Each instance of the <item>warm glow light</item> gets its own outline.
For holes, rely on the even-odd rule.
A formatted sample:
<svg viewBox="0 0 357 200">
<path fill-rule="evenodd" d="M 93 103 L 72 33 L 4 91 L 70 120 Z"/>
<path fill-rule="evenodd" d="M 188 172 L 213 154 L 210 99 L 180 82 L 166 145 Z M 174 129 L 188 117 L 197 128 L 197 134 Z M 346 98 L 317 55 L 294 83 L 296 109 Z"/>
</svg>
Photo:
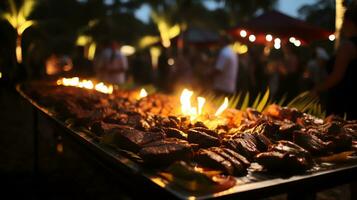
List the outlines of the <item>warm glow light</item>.
<svg viewBox="0 0 357 200">
<path fill-rule="evenodd" d="M 147 92 L 143 87 L 140 91 L 139 95 L 139 99 L 146 97 L 148 94 Z"/>
<path fill-rule="evenodd" d="M 130 56 L 134 54 L 136 50 L 135 49 L 133 46 L 128 45 L 124 45 L 120 48 L 120 52 L 126 56 Z"/>
<path fill-rule="evenodd" d="M 334 41 L 336 38 L 334 34 L 330 34 L 332 35 L 329 35 L 329 39 L 330 41 Z"/>
<path fill-rule="evenodd" d="M 244 38 L 247 36 L 247 32 L 245 30 L 241 30 L 240 32 L 240 36 Z"/>
<path fill-rule="evenodd" d="M 249 37 L 249 41 L 252 42 L 254 42 L 256 39 L 255 35 L 250 35 Z"/>
<path fill-rule="evenodd" d="M 296 40 L 296 38 L 294 37 L 290 37 L 289 40 L 290 43 L 294 43 Z"/>
<path fill-rule="evenodd" d="M 100 92 L 108 94 L 112 94 L 113 92 L 113 86 L 111 85 L 108 86 L 106 85 L 102 82 L 99 83 L 95 85 L 95 90 L 99 91 Z"/>
<path fill-rule="evenodd" d="M 299 40 L 295 40 L 294 43 L 295 46 L 298 47 L 301 45 L 301 41 Z"/>
<path fill-rule="evenodd" d="M 266 38 L 266 41 L 271 42 L 273 38 L 271 34 L 267 34 L 265 38 Z"/>
<path fill-rule="evenodd" d="M 274 43 L 278 43 L 281 44 L 281 39 L 279 38 L 275 38 L 274 41 Z"/>
<path fill-rule="evenodd" d="M 215 114 L 215 116 L 218 116 L 222 114 L 228 107 L 228 102 L 229 102 L 227 97 L 225 97 L 224 102 L 222 104 L 217 110 Z"/>
<path fill-rule="evenodd" d="M 89 60 L 93 60 L 95 55 L 96 47 L 96 43 L 92 42 L 89 47 L 88 52 L 88 58 Z"/>
<path fill-rule="evenodd" d="M 87 80 L 82 80 L 84 81 L 80 81 L 78 87 L 83 88 L 89 89 L 93 89 L 94 87 L 93 83 L 91 82 L 93 81 Z"/>
<path fill-rule="evenodd" d="M 274 48 L 276 49 L 280 49 L 281 48 L 281 44 L 279 43 L 274 43 Z"/>
<path fill-rule="evenodd" d="M 0 72 L 0 80 L 2 77 L 2 72 Z"/>
<path fill-rule="evenodd" d="M 113 91 L 113 87 L 112 85 L 108 85 L 108 86 L 101 82 L 95 85 L 93 83 L 91 80 L 81 80 L 77 77 L 72 77 L 74 78 L 64 78 L 57 80 L 57 85 L 69 86 L 81 88 L 90 89 L 94 89 L 102 93 L 111 94 Z"/>
<path fill-rule="evenodd" d="M 22 44 L 16 46 L 16 59 L 18 63 L 22 63 L 22 50 L 21 45 Z"/>
<path fill-rule="evenodd" d="M 172 66 L 172 64 L 173 66 L 175 62 L 173 58 L 169 58 L 168 61 L 168 65 Z"/>
<path fill-rule="evenodd" d="M 197 97 L 198 109 L 198 115 L 201 115 L 203 112 L 203 107 L 205 103 L 206 99 L 205 101 L 205 98 L 201 97 Z"/>
<path fill-rule="evenodd" d="M 89 36 L 84 35 L 80 35 L 80 37 L 79 35 L 76 41 L 76 45 L 80 46 L 84 46 L 90 43 L 91 41 L 92 43 L 92 38 Z"/>
<path fill-rule="evenodd" d="M 193 94 L 193 91 L 187 90 L 189 89 L 184 89 L 182 92 L 180 97 L 181 109 L 182 114 L 185 115 L 189 116 L 191 120 L 194 120 L 197 116 L 197 108 L 191 106 L 191 98 Z"/>
<path fill-rule="evenodd" d="M 240 42 L 236 42 L 232 45 L 231 46 L 234 52 L 238 53 L 239 54 L 244 54 L 248 52 L 248 48 L 247 45 L 239 43 Z"/>
<path fill-rule="evenodd" d="M 151 60 L 153 68 L 156 69 L 158 65 L 158 60 L 161 53 L 161 49 L 158 47 L 151 47 L 150 50 Z"/>
</svg>

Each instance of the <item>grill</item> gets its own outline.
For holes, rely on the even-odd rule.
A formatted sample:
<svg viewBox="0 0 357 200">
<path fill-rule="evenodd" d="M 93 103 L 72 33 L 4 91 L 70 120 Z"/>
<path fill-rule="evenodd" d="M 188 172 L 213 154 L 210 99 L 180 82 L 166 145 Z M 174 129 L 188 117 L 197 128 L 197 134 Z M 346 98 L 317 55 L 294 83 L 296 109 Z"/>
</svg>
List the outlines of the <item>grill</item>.
<svg viewBox="0 0 357 200">
<path fill-rule="evenodd" d="M 124 150 L 112 147 L 99 142 L 97 138 L 86 132 L 73 126 L 56 115 L 54 112 L 40 104 L 39 100 L 32 97 L 26 92 L 26 85 L 18 85 L 16 88 L 19 94 L 28 102 L 33 106 L 35 110 L 51 120 L 66 134 L 67 134 L 83 148 L 93 154 L 105 166 L 121 173 L 126 173 L 134 177 L 140 177 L 133 180 L 153 186 L 160 192 L 167 193 L 173 197 L 180 199 L 199 199 L 220 198 L 224 199 L 229 198 L 258 198 L 281 193 L 307 192 L 311 192 L 355 180 L 357 175 L 357 159 L 354 157 L 345 162 L 336 164 L 325 164 L 319 165 L 307 171 L 286 177 L 267 173 L 259 173 L 251 171 L 245 176 L 236 178 L 236 182 L 235 186 L 220 192 L 200 194 L 189 192 L 169 182 L 157 173 L 157 171 L 147 169 L 133 160 Z M 299 197 L 303 194 L 299 193 Z"/>
</svg>

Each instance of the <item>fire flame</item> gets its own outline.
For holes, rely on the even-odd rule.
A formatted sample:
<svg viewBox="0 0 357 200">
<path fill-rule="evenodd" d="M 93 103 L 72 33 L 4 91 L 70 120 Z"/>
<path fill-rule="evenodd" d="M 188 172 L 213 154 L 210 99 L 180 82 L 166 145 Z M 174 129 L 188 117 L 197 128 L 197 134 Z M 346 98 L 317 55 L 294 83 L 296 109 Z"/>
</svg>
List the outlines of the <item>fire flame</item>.
<svg viewBox="0 0 357 200">
<path fill-rule="evenodd" d="M 181 112 L 182 114 L 190 117 L 191 121 L 193 121 L 204 114 L 204 109 L 203 109 L 206 102 L 206 99 L 203 97 L 197 97 L 197 108 L 196 106 L 192 106 L 191 101 L 191 99 L 194 93 L 193 91 L 186 89 L 184 89 L 181 94 L 180 98 L 181 108 Z M 228 107 L 228 99 L 226 96 L 221 106 L 216 110 L 215 116 L 218 116 L 222 114 Z"/>
<path fill-rule="evenodd" d="M 222 104 L 217 110 L 215 114 L 215 116 L 218 116 L 222 114 L 228 107 L 228 102 L 229 102 L 227 97 L 225 97 L 224 102 Z"/>
<path fill-rule="evenodd" d="M 146 97 L 148 94 L 147 92 L 143 87 L 140 91 L 139 95 L 139 99 Z"/>
<path fill-rule="evenodd" d="M 72 77 L 74 78 L 64 78 L 57 80 L 57 85 L 69 86 L 82 88 L 89 89 L 94 89 L 99 92 L 108 94 L 112 94 L 113 92 L 113 86 L 111 85 L 106 85 L 102 82 L 95 84 L 90 80 L 86 80 L 86 79 L 81 80 L 77 77 Z"/>
</svg>

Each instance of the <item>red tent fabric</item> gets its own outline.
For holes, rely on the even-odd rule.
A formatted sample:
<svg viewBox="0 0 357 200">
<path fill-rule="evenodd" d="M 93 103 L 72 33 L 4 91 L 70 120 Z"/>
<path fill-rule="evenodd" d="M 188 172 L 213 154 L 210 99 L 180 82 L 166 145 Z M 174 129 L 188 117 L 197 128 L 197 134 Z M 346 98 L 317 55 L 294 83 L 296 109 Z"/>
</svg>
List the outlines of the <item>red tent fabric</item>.
<svg viewBox="0 0 357 200">
<path fill-rule="evenodd" d="M 304 21 L 294 18 L 284 14 L 277 11 L 269 11 L 240 25 L 233 29 L 229 31 L 234 37 L 239 38 L 241 30 L 245 30 L 250 34 L 255 34 L 257 39 L 256 41 L 259 43 L 265 42 L 265 35 L 270 33 L 274 37 L 278 37 L 282 39 L 287 39 L 290 37 L 294 37 L 298 39 L 303 43 L 309 43 L 315 40 L 328 39 L 329 35 L 333 34 L 333 32 L 314 26 L 309 24 Z"/>
</svg>

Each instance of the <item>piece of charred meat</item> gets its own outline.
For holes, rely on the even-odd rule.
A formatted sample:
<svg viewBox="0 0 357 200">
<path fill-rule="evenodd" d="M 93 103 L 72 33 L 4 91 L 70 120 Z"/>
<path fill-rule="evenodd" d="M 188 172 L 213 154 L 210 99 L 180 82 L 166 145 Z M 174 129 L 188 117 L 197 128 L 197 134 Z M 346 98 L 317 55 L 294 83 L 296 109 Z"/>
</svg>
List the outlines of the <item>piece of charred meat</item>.
<svg viewBox="0 0 357 200">
<path fill-rule="evenodd" d="M 294 131 L 294 142 L 298 145 L 309 151 L 311 154 L 316 155 L 323 155 L 328 153 L 331 149 L 332 142 L 325 142 L 317 137 L 317 136 L 311 133 L 310 134 L 302 131 Z"/>
<path fill-rule="evenodd" d="M 139 151 L 138 155 L 143 159 L 145 165 L 156 167 L 160 167 L 169 165 L 175 161 L 182 160 L 188 160 L 192 159 L 193 155 L 192 145 L 186 141 L 174 138 L 166 138 L 166 139 L 154 141 L 143 146 L 143 148 Z"/>
<path fill-rule="evenodd" d="M 168 137 L 179 138 L 177 139 L 187 140 L 188 136 L 186 133 L 176 128 L 165 128 L 163 129 L 165 133 L 167 136 Z"/>
<path fill-rule="evenodd" d="M 250 160 L 253 160 L 254 156 L 260 152 L 259 150 L 257 141 L 253 135 L 249 133 L 240 133 L 242 134 L 238 134 L 230 138 L 227 138 L 223 140 L 223 146 L 237 152 L 241 154 Z"/>
<path fill-rule="evenodd" d="M 200 147 L 205 148 L 211 147 L 214 146 L 219 146 L 220 144 L 220 142 L 218 134 L 216 132 L 209 129 L 204 128 L 200 127 L 196 127 L 188 130 L 187 134 L 188 136 L 188 138 L 187 138 L 190 143 L 194 143 L 199 145 Z"/>
<path fill-rule="evenodd" d="M 216 147 L 210 147 L 212 148 L 205 149 L 201 149 L 196 153 L 195 158 L 196 162 L 205 167 L 222 171 L 227 174 L 231 175 L 235 174 L 236 175 L 242 175 L 246 174 L 246 170 L 247 168 L 250 164 L 248 160 L 243 156 L 229 149 Z"/>
<path fill-rule="evenodd" d="M 162 132 L 146 132 L 135 129 L 131 127 L 125 126 L 119 126 L 118 124 L 118 128 L 113 129 L 109 132 L 113 135 L 113 143 L 119 147 L 120 148 L 134 152 L 134 153 L 137 152 L 145 145 L 165 138 L 165 134 Z"/>
<path fill-rule="evenodd" d="M 268 152 L 261 153 L 256 156 L 256 161 L 265 168 L 272 171 L 283 172 L 285 173 L 303 171 L 309 169 L 313 165 L 312 159 L 310 153 L 301 147 L 289 141 L 278 141 L 278 143 L 270 146 Z"/>
</svg>

